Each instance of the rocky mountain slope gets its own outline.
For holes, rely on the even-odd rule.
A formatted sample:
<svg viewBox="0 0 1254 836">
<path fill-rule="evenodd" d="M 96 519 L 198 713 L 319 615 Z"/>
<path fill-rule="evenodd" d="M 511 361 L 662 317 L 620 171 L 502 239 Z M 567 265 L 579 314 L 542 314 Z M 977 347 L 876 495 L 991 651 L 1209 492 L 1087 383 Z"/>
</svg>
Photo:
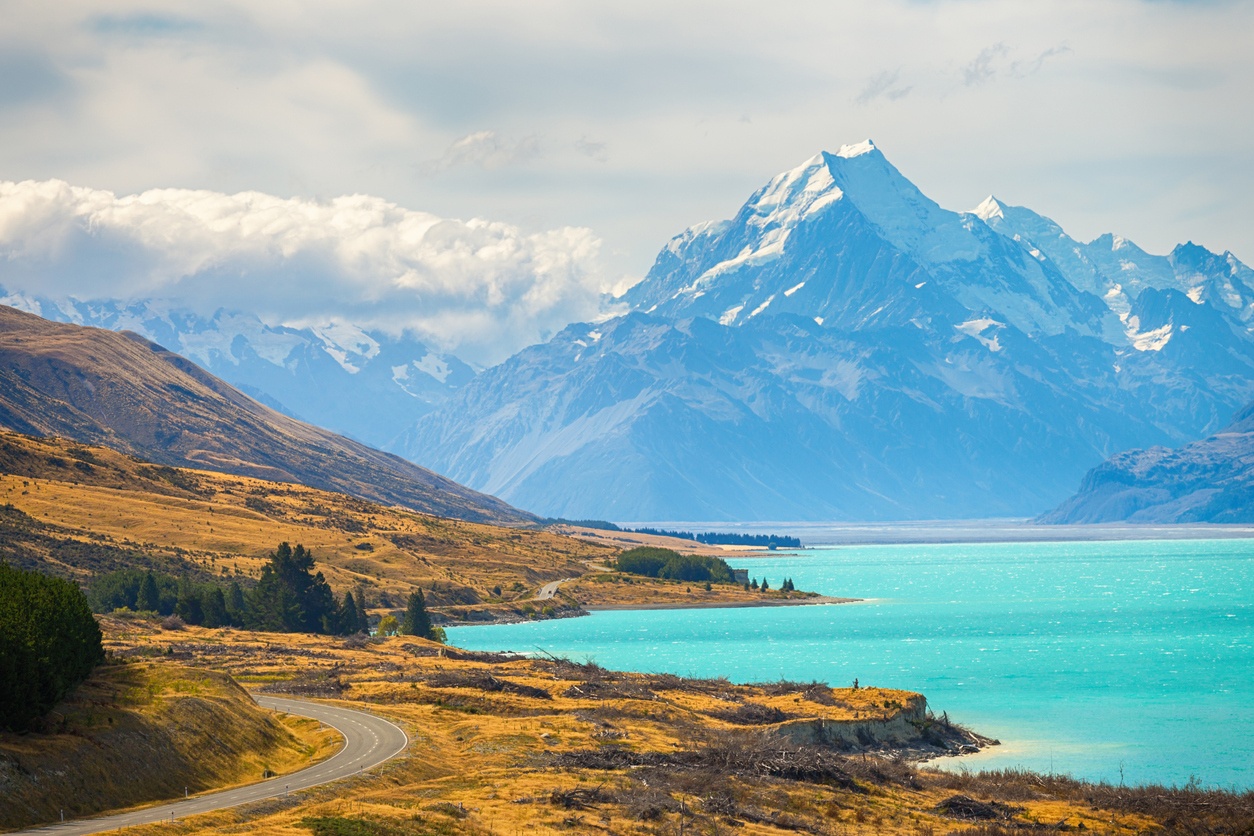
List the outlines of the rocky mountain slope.
<svg viewBox="0 0 1254 836">
<path fill-rule="evenodd" d="M 1240 412 L 1230 426 L 1207 438 L 1176 449 L 1157 447 L 1120 453 L 1087 473 L 1077 494 L 1039 520 L 1048 523 L 1093 523 L 1119 521 L 1146 523 L 1254 523 L 1254 402 Z"/>
<path fill-rule="evenodd" d="M 495 498 L 474 491 L 402 459 L 278 413 L 239 392 L 186 359 L 133 334 L 56 323 L 0 305 L 0 426 L 31 435 L 54 435 L 109 447 L 159 463 L 303 484 L 438 515 L 478 521 L 526 523 L 535 519 Z"/>
<path fill-rule="evenodd" d="M 299 329 L 267 324 L 252 313 L 220 310 L 208 317 L 158 300 L 137 301 L 58 299 L 27 293 L 7 292 L 0 288 L 0 302 L 54 321 L 136 333 L 187 358 L 252 397 L 281 412 L 384 449 L 419 417 L 427 413 L 475 375 L 473 369 L 455 356 L 434 351 L 409 335 L 398 337 L 341 323 Z"/>
<path fill-rule="evenodd" d="M 764 185 L 730 220 L 693 226 L 666 245 L 646 278 L 626 295 L 634 312 L 602 323 L 576 325 L 475 378 L 405 436 L 396 450 L 458 479 L 549 515 L 621 519 L 890 519 L 1034 514 L 1063 500 L 1085 471 L 1120 450 L 1157 444 L 1179 444 L 1220 428 L 1254 395 L 1251 271 L 1229 254 L 1218 256 L 1190 244 L 1157 258 L 1111 236 L 1080 248 L 1046 218 L 990 200 L 971 213 L 947 212 L 920 192 L 868 142 L 816 156 Z"/>
</svg>

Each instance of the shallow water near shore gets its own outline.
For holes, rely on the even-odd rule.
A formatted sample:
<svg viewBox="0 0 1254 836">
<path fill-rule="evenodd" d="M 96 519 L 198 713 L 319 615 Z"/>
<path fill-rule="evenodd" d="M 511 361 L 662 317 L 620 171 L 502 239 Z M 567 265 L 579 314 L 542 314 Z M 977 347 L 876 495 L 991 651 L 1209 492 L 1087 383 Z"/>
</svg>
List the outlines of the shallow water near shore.
<svg viewBox="0 0 1254 836">
<path fill-rule="evenodd" d="M 1194 777 L 1207 787 L 1254 788 L 1254 725 L 1248 718 L 1254 691 L 1254 540 L 1179 540 L 1171 541 L 908 545 L 859 545 L 728 561 L 775 586 L 790 576 L 799 589 L 867 599 L 863 603 L 807 607 L 599 612 L 587 618 L 448 629 L 450 642 L 467 649 L 544 651 L 613 668 L 729 678 L 738 682 L 785 679 L 904 688 L 925 693 L 933 710 L 1006 743 L 972 757 L 948 761 L 948 768 L 1020 767 L 1110 782 L 1184 784 Z"/>
</svg>

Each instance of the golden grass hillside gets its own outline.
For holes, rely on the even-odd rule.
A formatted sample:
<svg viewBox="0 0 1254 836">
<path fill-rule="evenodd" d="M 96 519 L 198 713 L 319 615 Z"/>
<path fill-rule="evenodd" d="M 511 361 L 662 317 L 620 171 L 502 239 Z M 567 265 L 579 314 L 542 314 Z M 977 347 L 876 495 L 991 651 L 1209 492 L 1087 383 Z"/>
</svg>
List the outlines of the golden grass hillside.
<svg viewBox="0 0 1254 836">
<path fill-rule="evenodd" d="M 59 436 L 123 451 L 159 463 L 317 486 L 380 502 L 455 518 L 523 525 L 535 523 L 535 517 L 410 462 L 276 412 L 249 397 L 185 359 L 136 335 L 54 322 L 0 304 L 0 427 L 39 436 Z"/>
<path fill-rule="evenodd" d="M 818 683 L 770 683 L 757 686 L 608 671 L 589 663 L 466 652 L 404 637 L 369 641 L 196 629 L 166 633 L 150 622 L 104 619 L 107 646 L 117 655 L 177 660 L 180 665 L 212 666 L 255 688 L 364 706 L 403 725 L 414 740 L 407 754 L 367 776 L 284 799 L 196 818 L 180 828 L 145 827 L 147 833 L 365 834 L 369 835 L 553 833 L 626 834 L 723 833 L 758 834 L 1016 834 L 1063 831 L 1108 834 L 1238 832 L 1254 813 L 1254 796 L 1198 791 L 1101 787 L 1026 773 L 967 775 L 920 770 L 897 756 L 979 743 L 977 738 L 928 716 L 919 695 L 876 688 L 834 689 Z M 831 729 L 823 742 L 811 732 L 825 723 Z"/>
<path fill-rule="evenodd" d="M 259 707 L 229 676 L 203 668 L 188 668 L 169 661 L 106 665 L 99 669 L 46 719 L 44 732 L 27 734 L 0 733 L 0 827 L 12 828 L 59 819 L 63 809 L 67 819 L 171 797 L 260 780 L 264 773 L 282 774 L 299 769 L 338 750 L 340 736 L 312 721 L 288 717 L 282 721 Z"/>
<path fill-rule="evenodd" d="M 361 587 L 371 608 L 400 608 L 409 592 L 422 587 L 432 611 L 461 621 L 562 614 L 582 606 L 715 605 L 791 600 L 785 593 L 753 594 L 733 585 L 715 585 L 709 593 L 696 585 L 629 577 L 602 570 L 618 551 L 611 546 L 540 530 L 519 529 L 445 519 L 303 486 L 207 472 L 153 465 L 109 449 L 0 431 L 0 547 L 10 562 L 87 582 L 92 574 L 123 568 L 146 568 L 223 579 L 255 577 L 278 542 L 301 543 L 313 550 L 318 566 L 337 593 Z M 542 585 L 569 578 L 578 579 L 549 601 L 533 600 Z"/>
</svg>

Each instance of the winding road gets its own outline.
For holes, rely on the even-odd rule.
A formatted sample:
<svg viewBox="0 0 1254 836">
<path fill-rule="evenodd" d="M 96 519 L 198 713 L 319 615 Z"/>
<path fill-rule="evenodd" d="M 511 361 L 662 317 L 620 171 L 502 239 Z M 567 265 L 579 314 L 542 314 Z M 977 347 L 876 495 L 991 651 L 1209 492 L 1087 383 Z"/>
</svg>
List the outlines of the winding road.
<svg viewBox="0 0 1254 836">
<path fill-rule="evenodd" d="M 560 586 L 565 583 L 575 580 L 575 578 L 566 578 L 548 583 L 541 587 L 541 588 L 536 596 L 535 600 L 549 600 L 554 598 Z"/>
<path fill-rule="evenodd" d="M 53 834 L 78 836 L 143 824 L 174 820 L 275 797 L 342 779 L 363 772 L 400 754 L 408 746 L 408 737 L 401 728 L 382 718 L 363 712 L 309 701 L 254 694 L 255 701 L 263 707 L 315 719 L 338 730 L 344 737 L 344 745 L 339 752 L 327 760 L 293 773 L 249 785 L 198 796 L 158 806 L 96 818 L 57 823 L 16 832 L 20 834 Z"/>
</svg>

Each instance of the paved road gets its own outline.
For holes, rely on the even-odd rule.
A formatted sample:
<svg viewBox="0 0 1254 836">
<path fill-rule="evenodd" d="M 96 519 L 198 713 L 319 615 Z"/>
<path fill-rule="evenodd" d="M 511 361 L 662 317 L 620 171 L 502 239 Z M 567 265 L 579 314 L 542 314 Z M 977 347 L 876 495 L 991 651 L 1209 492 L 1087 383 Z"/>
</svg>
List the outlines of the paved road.
<svg viewBox="0 0 1254 836">
<path fill-rule="evenodd" d="M 554 598 L 560 585 L 577 579 L 573 578 L 566 578 L 543 585 L 536 597 L 536 600 L 548 600 Z"/>
<path fill-rule="evenodd" d="M 256 694 L 255 700 L 264 707 L 316 719 L 340 731 L 346 741 L 341 751 L 329 759 L 298 772 L 250 785 L 194 797 L 155 807 L 98 818 L 59 823 L 18 832 L 22 834 L 57 834 L 61 836 L 78 836 L 143 824 L 181 819 L 187 816 L 223 809 L 278 796 L 338 780 L 371 768 L 401 753 L 409 745 L 405 731 L 388 721 L 368 713 L 302 700 Z"/>
</svg>

